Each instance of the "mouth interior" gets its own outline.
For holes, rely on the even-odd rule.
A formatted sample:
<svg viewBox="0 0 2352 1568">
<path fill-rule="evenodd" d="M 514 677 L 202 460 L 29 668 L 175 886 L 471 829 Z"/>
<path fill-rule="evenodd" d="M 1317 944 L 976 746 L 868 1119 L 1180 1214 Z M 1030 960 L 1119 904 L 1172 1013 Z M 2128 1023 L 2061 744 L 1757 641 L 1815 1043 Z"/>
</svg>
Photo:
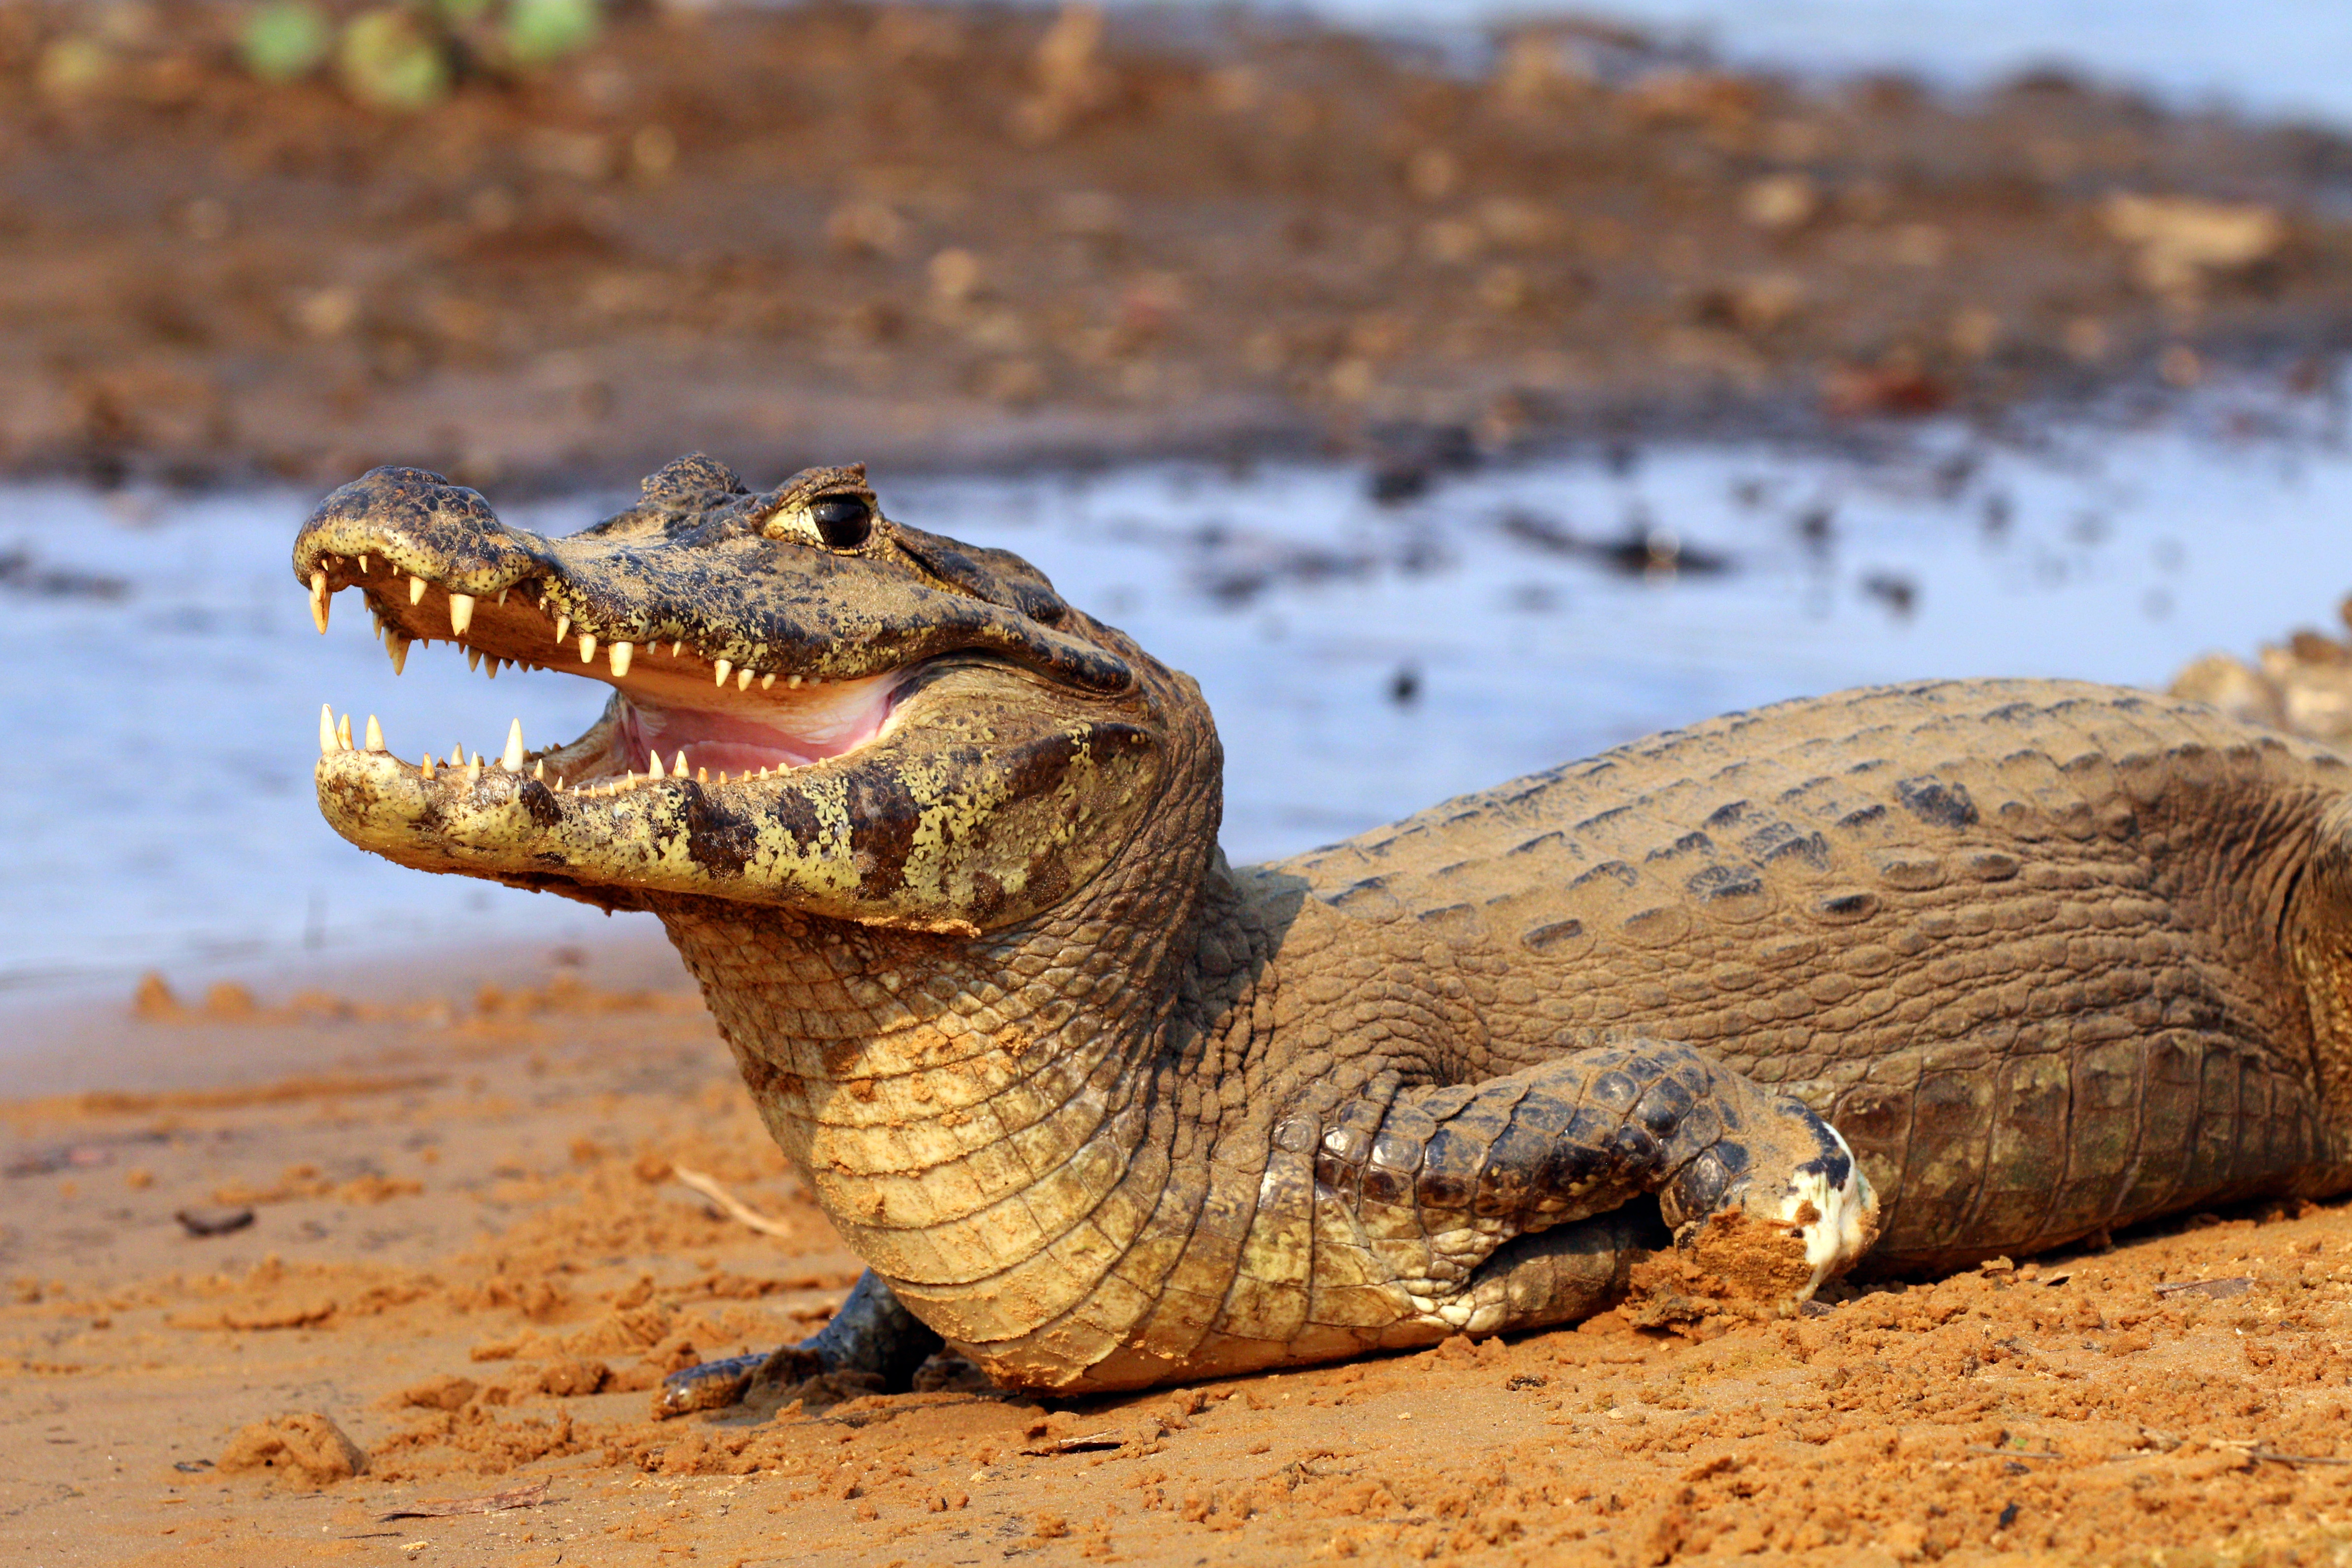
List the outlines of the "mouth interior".
<svg viewBox="0 0 2352 1568">
<path fill-rule="evenodd" d="M 648 770 L 655 756 L 663 758 L 665 771 L 729 776 L 802 767 L 854 750 L 879 735 L 893 707 L 900 676 L 897 673 L 845 682 L 803 685 L 793 702 L 775 702 L 772 715 L 680 705 L 622 689 L 606 719 L 564 751 L 578 750 L 604 734 L 607 736 L 603 767 L 583 766 L 579 777 L 593 779 Z"/>
<path fill-rule="evenodd" d="M 604 638 L 572 622 L 540 583 L 522 582 L 496 596 L 471 597 L 408 571 L 386 558 L 322 558 L 312 580 L 313 614 L 323 632 L 332 594 L 342 586 L 359 586 L 397 674 L 413 644 L 442 639 L 464 647 L 469 664 L 491 676 L 514 664 L 581 675 L 615 687 L 615 697 L 588 732 L 562 746 L 525 750 L 517 722 L 499 763 L 562 789 L 618 785 L 688 777 L 718 784 L 773 775 L 845 755 L 879 737 L 888 725 L 913 667 L 845 680 L 818 681 L 776 668 L 740 667 L 678 640 L 637 643 Z M 428 754 L 419 766 L 429 774 L 436 762 Z"/>
</svg>

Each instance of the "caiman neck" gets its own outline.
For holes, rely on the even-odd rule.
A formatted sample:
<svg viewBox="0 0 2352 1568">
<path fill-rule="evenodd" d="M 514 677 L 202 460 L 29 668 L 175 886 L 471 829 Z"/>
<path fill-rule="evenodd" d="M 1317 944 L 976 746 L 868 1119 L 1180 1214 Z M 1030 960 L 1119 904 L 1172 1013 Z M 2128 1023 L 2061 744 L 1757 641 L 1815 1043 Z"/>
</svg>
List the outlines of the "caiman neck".
<svg viewBox="0 0 2352 1568">
<path fill-rule="evenodd" d="M 1093 1295 L 1167 1196 L 1179 1114 L 1160 1070 L 1199 1001 L 1202 918 L 1231 908 L 1230 883 L 1216 851 L 1217 781 L 1213 769 L 1170 793 L 1128 849 L 1073 896 L 1038 920 L 972 938 L 882 928 L 705 898 L 649 898 L 698 980 L 769 1126 L 847 1243 L 926 1321 L 970 1354 L 1028 1337 Z M 1060 1346 L 1049 1359 L 1102 1354 L 1108 1347 Z"/>
</svg>

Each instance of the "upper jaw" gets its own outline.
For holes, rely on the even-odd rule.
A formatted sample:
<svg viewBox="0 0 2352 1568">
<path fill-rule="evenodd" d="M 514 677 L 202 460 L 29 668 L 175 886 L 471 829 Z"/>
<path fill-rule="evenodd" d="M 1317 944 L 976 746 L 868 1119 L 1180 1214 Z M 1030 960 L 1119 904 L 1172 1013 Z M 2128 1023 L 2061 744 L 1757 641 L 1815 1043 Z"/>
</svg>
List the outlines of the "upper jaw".
<svg viewBox="0 0 2352 1568">
<path fill-rule="evenodd" d="M 775 693 L 813 682 L 844 682 L 903 670 L 946 653 L 976 653 L 1003 659 L 1077 690 L 1110 696 L 1131 690 L 1135 674 L 1124 660 L 1096 643 L 1051 630 L 1000 604 L 934 587 L 903 562 L 835 554 L 719 529 L 686 529 L 648 517 L 634 531 L 551 539 L 501 523 L 479 495 L 418 469 L 378 469 L 329 496 L 297 538 L 293 562 L 323 631 L 331 597 L 345 586 L 361 586 L 397 669 L 410 643 L 445 637 L 482 658 L 586 674 L 667 706 L 769 711 Z"/>
</svg>

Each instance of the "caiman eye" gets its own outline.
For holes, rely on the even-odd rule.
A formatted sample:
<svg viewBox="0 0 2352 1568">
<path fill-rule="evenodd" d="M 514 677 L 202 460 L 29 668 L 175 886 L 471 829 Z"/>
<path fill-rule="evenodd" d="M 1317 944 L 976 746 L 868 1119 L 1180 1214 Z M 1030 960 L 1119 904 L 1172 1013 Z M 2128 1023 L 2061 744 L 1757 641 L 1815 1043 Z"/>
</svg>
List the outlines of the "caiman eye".
<svg viewBox="0 0 2352 1568">
<path fill-rule="evenodd" d="M 826 547 L 837 549 L 853 549 L 864 544 L 871 537 L 874 517 L 871 504 L 860 496 L 837 495 L 818 497 L 809 506 L 808 514 Z"/>
</svg>

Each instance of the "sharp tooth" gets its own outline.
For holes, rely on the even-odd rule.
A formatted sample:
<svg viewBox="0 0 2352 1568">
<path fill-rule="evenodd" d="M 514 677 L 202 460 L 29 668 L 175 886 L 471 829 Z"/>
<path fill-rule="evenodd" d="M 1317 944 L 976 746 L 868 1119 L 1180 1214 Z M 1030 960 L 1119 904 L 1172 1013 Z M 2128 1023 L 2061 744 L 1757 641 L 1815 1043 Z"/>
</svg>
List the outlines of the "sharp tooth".
<svg viewBox="0 0 2352 1568">
<path fill-rule="evenodd" d="M 468 784 L 479 781 L 482 769 L 481 757 L 478 754 L 467 761 L 466 771 Z"/>
<path fill-rule="evenodd" d="M 477 601 L 474 595 L 452 592 L 449 596 L 449 607 L 453 633 L 461 637 L 467 632 Z"/>
<path fill-rule="evenodd" d="M 775 674 L 772 672 L 761 675 L 761 684 L 763 691 L 772 687 L 776 679 Z"/>
<path fill-rule="evenodd" d="M 372 714 L 367 720 L 364 733 L 365 749 L 371 752 L 383 752 L 385 748 L 382 729 L 377 717 Z"/>
<path fill-rule="evenodd" d="M 723 688 L 732 672 L 732 665 L 729 660 L 722 658 L 717 661 L 715 665 L 716 676 L 715 685 Z"/>
<path fill-rule="evenodd" d="M 534 762 L 533 768 L 533 776 L 534 779 L 543 782 L 546 777 L 543 758 Z"/>
<path fill-rule="evenodd" d="M 597 640 L 593 633 L 583 632 L 580 637 L 579 643 L 581 662 L 584 664 L 592 663 L 597 643 Z"/>
<path fill-rule="evenodd" d="M 739 692 L 747 692 L 751 683 L 753 676 L 753 672 L 746 669 L 738 673 L 737 683 Z"/>
<path fill-rule="evenodd" d="M 506 602 L 509 590 L 503 588 L 499 591 L 496 602 L 499 606 L 503 607 Z"/>
<path fill-rule="evenodd" d="M 466 653 L 469 671 L 478 671 L 482 661 L 482 655 L 478 648 L 468 646 Z"/>
<path fill-rule="evenodd" d="M 336 728 L 338 749 L 345 751 L 353 750 L 351 716 L 347 713 L 340 720 Z"/>
<path fill-rule="evenodd" d="M 518 716 L 512 722 L 500 761 L 503 768 L 509 771 L 520 771 L 524 758 L 525 750 L 522 728 Z"/>
<path fill-rule="evenodd" d="M 339 749 L 338 737 L 331 705 L 322 704 L 319 725 L 319 739 L 322 756 L 332 754 Z"/>
<path fill-rule="evenodd" d="M 648 776 L 653 779 L 660 779 L 664 777 L 663 764 L 656 750 L 649 755 Z"/>
<path fill-rule="evenodd" d="M 571 620 L 568 614 L 559 614 L 555 624 L 554 640 L 559 644 L 565 641 L 569 633 Z"/>
<path fill-rule="evenodd" d="M 561 790 L 566 788 L 564 778 L 560 772 L 555 779 L 555 789 Z"/>
<path fill-rule="evenodd" d="M 369 556 L 362 554 L 357 559 L 359 571 L 362 575 L 367 575 L 371 570 Z"/>
<path fill-rule="evenodd" d="M 487 678 L 495 679 L 501 666 L 501 660 L 491 658 L 487 661 Z"/>
<path fill-rule="evenodd" d="M 431 779 L 435 775 L 435 759 L 428 752 L 424 758 L 420 767 L 420 772 L 423 779 Z"/>
<path fill-rule="evenodd" d="M 682 747 L 677 754 L 673 760 L 671 774 L 672 778 L 684 779 L 687 775 L 687 760 Z"/>
<path fill-rule="evenodd" d="M 408 640 L 391 629 L 387 629 L 384 636 L 385 647 L 395 672 L 396 676 L 404 673 L 405 657 L 410 644 Z"/>
<path fill-rule="evenodd" d="M 329 622 L 329 600 L 326 571 L 315 569 L 310 579 L 311 611 L 318 632 L 322 635 L 327 632 Z"/>
<path fill-rule="evenodd" d="M 422 577 L 412 574 L 410 578 L 410 601 L 413 606 L 421 602 L 426 590 L 426 582 Z"/>
<path fill-rule="evenodd" d="M 673 658 L 680 657 L 682 651 L 682 641 L 674 640 L 671 645 L 670 653 Z"/>
<path fill-rule="evenodd" d="M 696 779 L 698 784 L 707 785 L 710 782 L 709 776 L 707 768 L 698 768 L 696 771 Z"/>
<path fill-rule="evenodd" d="M 467 760 L 464 747 L 461 744 L 455 747 L 449 759 L 452 766 L 462 766 Z"/>
<path fill-rule="evenodd" d="M 629 672 L 633 653 L 633 644 L 627 642 L 616 642 L 611 645 L 608 651 L 613 675 L 617 679 L 625 677 Z"/>
</svg>

